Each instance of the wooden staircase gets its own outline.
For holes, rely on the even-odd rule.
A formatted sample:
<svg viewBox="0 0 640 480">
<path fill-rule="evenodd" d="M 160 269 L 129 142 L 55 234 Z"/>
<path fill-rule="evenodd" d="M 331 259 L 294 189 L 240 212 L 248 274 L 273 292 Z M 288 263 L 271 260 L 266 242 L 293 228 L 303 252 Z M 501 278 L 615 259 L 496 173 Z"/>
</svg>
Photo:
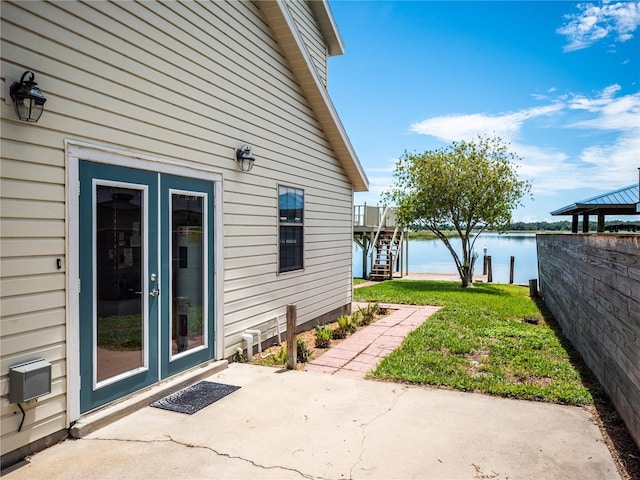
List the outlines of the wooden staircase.
<svg viewBox="0 0 640 480">
<path fill-rule="evenodd" d="M 375 259 L 372 264 L 369 280 L 379 281 L 393 278 L 394 267 L 396 270 L 398 266 L 399 253 L 402 245 L 403 237 L 403 231 L 396 228 L 393 230 L 380 230 L 373 245 L 375 252 Z"/>
<path fill-rule="evenodd" d="M 354 241 L 362 250 L 362 278 L 379 281 L 393 278 L 395 273 L 402 277 L 402 266 L 408 264 L 408 249 L 403 243 L 405 238 L 406 230 L 396 219 L 394 208 L 386 206 L 382 207 L 365 205 L 354 206 L 354 217 L 353 237 Z"/>
</svg>

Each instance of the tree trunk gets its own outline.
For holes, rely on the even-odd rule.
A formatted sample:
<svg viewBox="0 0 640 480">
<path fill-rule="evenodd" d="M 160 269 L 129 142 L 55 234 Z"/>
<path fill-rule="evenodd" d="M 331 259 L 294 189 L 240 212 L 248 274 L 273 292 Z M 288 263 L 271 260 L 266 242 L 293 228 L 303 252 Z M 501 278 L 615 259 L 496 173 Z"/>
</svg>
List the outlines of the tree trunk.
<svg viewBox="0 0 640 480">
<path fill-rule="evenodd" d="M 466 263 L 460 267 L 460 275 L 462 283 L 462 288 L 466 288 L 472 284 L 472 267 L 467 263 Z"/>
<path fill-rule="evenodd" d="M 459 272 L 462 282 L 462 287 L 465 288 L 473 284 L 473 274 L 475 261 L 477 257 L 473 253 L 470 247 L 469 249 L 465 249 L 464 258 L 464 262 L 459 268 Z"/>
</svg>

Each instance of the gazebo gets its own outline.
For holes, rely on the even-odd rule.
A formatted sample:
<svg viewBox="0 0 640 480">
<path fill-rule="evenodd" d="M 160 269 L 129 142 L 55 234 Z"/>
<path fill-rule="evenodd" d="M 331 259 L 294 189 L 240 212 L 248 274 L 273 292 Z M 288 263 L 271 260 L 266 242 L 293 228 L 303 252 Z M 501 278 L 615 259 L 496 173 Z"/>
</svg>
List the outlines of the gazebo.
<svg viewBox="0 0 640 480">
<path fill-rule="evenodd" d="M 597 216 L 597 232 L 605 232 L 605 215 L 635 215 L 640 214 L 640 189 L 639 184 L 634 184 L 623 188 L 568 205 L 550 213 L 555 216 L 564 215 L 572 215 L 572 233 L 578 233 L 579 216 L 582 216 L 582 233 L 589 233 L 589 216 Z"/>
</svg>

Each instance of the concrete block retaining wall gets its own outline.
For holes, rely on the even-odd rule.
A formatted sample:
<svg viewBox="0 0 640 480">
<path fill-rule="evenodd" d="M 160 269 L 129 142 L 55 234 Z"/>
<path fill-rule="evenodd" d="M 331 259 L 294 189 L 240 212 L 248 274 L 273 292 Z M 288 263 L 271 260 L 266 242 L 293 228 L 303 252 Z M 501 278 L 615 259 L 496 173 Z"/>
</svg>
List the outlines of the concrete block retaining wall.
<svg viewBox="0 0 640 480">
<path fill-rule="evenodd" d="M 537 236 L 537 249 L 540 287 L 545 303 L 559 323 L 564 333 L 578 351 L 604 388 L 627 426 L 636 443 L 640 448 L 640 235 L 634 234 L 543 234 Z"/>
</svg>

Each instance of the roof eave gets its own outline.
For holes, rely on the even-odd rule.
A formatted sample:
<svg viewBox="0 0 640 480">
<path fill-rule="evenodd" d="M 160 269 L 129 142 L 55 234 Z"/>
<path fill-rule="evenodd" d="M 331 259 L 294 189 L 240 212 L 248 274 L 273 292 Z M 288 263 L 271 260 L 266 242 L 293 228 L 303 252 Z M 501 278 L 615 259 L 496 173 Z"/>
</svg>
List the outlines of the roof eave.
<svg viewBox="0 0 640 480">
<path fill-rule="evenodd" d="M 323 35 L 328 46 L 328 52 L 330 56 L 340 55 L 344 54 L 344 45 L 329 5 L 327 1 L 311 1 L 310 6 L 318 22 Z"/>
<path fill-rule="evenodd" d="M 601 213 L 606 215 L 617 214 L 632 215 L 636 213 L 634 212 L 635 204 L 611 204 L 607 205 L 581 204 L 573 204 L 549 213 L 553 216 L 568 215 L 596 214 Z"/>
<path fill-rule="evenodd" d="M 294 73 L 320 124 L 326 135 L 331 146 L 342 165 L 354 191 L 359 192 L 368 191 L 368 180 L 335 109 L 326 89 L 321 81 L 290 13 L 283 0 L 257 0 L 279 44 L 290 63 Z"/>
</svg>

